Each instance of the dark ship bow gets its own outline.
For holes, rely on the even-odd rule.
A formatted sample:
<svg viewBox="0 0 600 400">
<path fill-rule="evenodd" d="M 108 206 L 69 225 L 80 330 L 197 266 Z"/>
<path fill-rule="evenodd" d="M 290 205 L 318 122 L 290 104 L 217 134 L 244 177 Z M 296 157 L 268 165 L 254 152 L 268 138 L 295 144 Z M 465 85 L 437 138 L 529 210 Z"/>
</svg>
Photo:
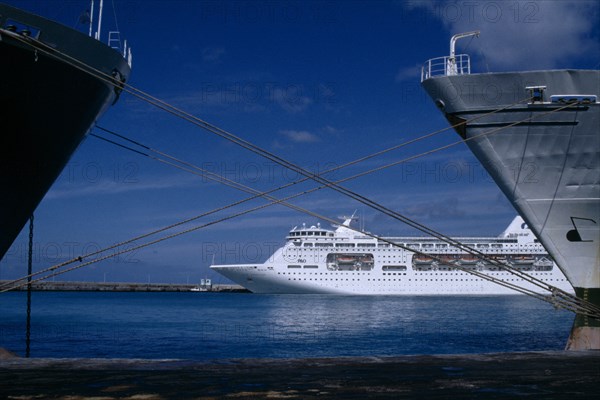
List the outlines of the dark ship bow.
<svg viewBox="0 0 600 400">
<path fill-rule="evenodd" d="M 114 82 L 124 82 L 130 74 L 130 66 L 119 52 L 88 36 L 59 24 L 0 3 L 0 75 L 2 80 L 0 94 L 0 186 L 4 194 L 0 197 L 0 259 L 5 254 L 24 225 L 62 170 L 93 124 L 106 109 L 117 100 L 120 88 Z M 95 70 L 106 75 L 109 79 L 99 77 Z"/>
</svg>

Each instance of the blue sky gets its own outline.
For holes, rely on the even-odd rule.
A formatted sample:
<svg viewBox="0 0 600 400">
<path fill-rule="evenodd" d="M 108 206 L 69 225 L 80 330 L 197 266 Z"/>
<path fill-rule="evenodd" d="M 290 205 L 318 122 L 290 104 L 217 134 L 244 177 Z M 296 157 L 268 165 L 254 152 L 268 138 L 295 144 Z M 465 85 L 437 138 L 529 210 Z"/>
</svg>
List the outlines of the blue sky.
<svg viewBox="0 0 600 400">
<path fill-rule="evenodd" d="M 458 45 L 472 56 L 474 72 L 560 68 L 600 68 L 600 9 L 596 1 L 455 1 L 333 1 L 327 2 L 113 1 L 106 0 L 103 32 L 113 28 L 115 13 L 121 33 L 133 49 L 133 69 L 130 84 L 308 169 L 321 171 L 448 126 L 419 85 L 420 66 L 429 58 L 447 55 L 449 38 L 454 33 L 479 29 L 482 37 Z M 235 190 L 171 168 L 89 137 L 85 140 L 36 211 L 35 269 L 45 268 L 71 256 L 111 244 L 247 197 Z M 466 147 L 461 145 L 345 184 L 350 188 L 448 235 L 498 235 L 516 213 Z M 294 225 L 317 223 L 315 219 L 278 205 L 158 245 L 55 278 L 62 280 L 90 280 L 191 283 L 207 276 L 223 283 L 224 279 L 208 270 L 214 252 L 216 262 L 254 262 L 265 259 Z M 165 152 L 258 189 L 268 190 L 298 177 L 276 165 L 125 94 L 97 123 Z M 323 190 L 294 201 L 299 205 L 332 218 L 358 210 L 367 229 L 380 235 L 418 235 L 410 229 L 334 192 Z M 88 1 L 11 1 L 7 2 L 87 32 L 88 27 L 78 24 L 78 17 L 88 6 Z M 331 179 L 338 179 L 457 141 L 456 133 L 447 133 L 332 174 Z M 26 271 L 26 231 L 22 233 L 0 264 L 0 279 L 19 277 Z M 283 193 L 288 194 L 314 186 L 306 182 Z"/>
</svg>

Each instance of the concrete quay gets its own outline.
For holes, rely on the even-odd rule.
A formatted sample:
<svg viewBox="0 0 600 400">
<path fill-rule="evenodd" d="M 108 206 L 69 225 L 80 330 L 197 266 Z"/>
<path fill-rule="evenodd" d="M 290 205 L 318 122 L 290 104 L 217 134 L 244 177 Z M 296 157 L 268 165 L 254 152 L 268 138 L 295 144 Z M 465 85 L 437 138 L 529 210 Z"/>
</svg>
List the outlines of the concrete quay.
<svg viewBox="0 0 600 400">
<path fill-rule="evenodd" d="M 187 292 L 199 287 L 199 285 L 193 284 L 146 283 L 99 282 L 78 282 L 56 281 L 41 281 L 32 283 L 32 290 L 37 291 L 106 291 L 129 292 Z M 201 288 L 200 292 L 248 292 L 248 290 L 238 285 L 213 284 L 209 287 Z M 22 291 L 27 290 L 26 286 L 17 289 Z M 10 281 L 0 281 L 0 285 L 8 282 Z"/>
<path fill-rule="evenodd" d="M 7 356 L 0 360 L 0 397 L 21 400 L 45 398 L 62 399 L 265 399 L 458 399 L 511 399 L 523 397 L 530 399 L 587 399 L 595 397 L 600 386 L 600 352 L 561 352 L 548 352 L 380 357 L 302 359 L 240 359 L 208 361 L 168 360 L 86 359 L 26 359 Z"/>
</svg>

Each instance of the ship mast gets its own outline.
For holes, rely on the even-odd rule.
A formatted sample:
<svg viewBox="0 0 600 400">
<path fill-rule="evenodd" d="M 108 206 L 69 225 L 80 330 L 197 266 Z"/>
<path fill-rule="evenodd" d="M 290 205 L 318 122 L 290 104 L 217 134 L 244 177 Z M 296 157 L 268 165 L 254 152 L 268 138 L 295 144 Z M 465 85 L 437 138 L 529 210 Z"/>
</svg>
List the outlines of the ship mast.
<svg viewBox="0 0 600 400">
<path fill-rule="evenodd" d="M 94 8 L 94 0 L 91 0 L 90 10 L 89 33 L 90 38 L 92 35 L 93 26 Z"/>
<path fill-rule="evenodd" d="M 98 29 L 96 33 L 96 39 L 100 41 L 101 35 L 102 14 L 103 10 L 103 0 L 100 0 L 99 5 L 98 25 Z"/>
<path fill-rule="evenodd" d="M 99 0 L 99 6 L 98 21 L 97 30 L 94 35 L 95 40 L 100 40 L 101 34 L 102 15 L 103 9 L 103 0 Z M 89 35 L 91 38 L 93 31 L 94 8 L 94 0 L 91 0 L 90 11 L 90 20 Z"/>
</svg>

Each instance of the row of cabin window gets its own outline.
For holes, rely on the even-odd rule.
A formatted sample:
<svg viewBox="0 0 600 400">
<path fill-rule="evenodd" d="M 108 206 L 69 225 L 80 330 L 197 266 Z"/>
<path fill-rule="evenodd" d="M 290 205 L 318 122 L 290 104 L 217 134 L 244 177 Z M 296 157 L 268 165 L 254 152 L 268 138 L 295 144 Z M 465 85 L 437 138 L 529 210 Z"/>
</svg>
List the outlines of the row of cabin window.
<svg viewBox="0 0 600 400">
<path fill-rule="evenodd" d="M 327 235 L 327 232 L 315 231 L 298 231 L 296 232 L 290 232 L 290 236 L 329 236 L 333 236 L 333 233 L 329 233 L 329 235 Z"/>
<path fill-rule="evenodd" d="M 333 246 L 338 247 L 375 247 L 378 246 L 374 243 L 363 243 L 359 244 L 349 243 L 333 243 L 329 242 L 321 243 L 318 242 L 314 244 L 315 247 L 329 247 Z M 431 248 L 434 246 L 431 244 L 414 244 L 416 243 L 403 244 L 399 243 L 399 245 L 410 248 Z M 449 246 L 446 244 L 436 244 L 435 247 L 438 248 L 446 248 Z M 491 244 L 492 248 L 503 248 L 503 244 Z M 305 247 L 313 247 L 313 244 L 314 243 L 306 242 L 302 245 Z M 490 247 L 490 245 L 484 244 L 482 245 L 478 245 L 475 247 L 481 248 L 485 248 Z M 390 247 L 388 243 L 383 244 L 379 243 L 378 247 Z M 473 248 L 473 245 L 467 244 L 466 246 Z"/>
</svg>

